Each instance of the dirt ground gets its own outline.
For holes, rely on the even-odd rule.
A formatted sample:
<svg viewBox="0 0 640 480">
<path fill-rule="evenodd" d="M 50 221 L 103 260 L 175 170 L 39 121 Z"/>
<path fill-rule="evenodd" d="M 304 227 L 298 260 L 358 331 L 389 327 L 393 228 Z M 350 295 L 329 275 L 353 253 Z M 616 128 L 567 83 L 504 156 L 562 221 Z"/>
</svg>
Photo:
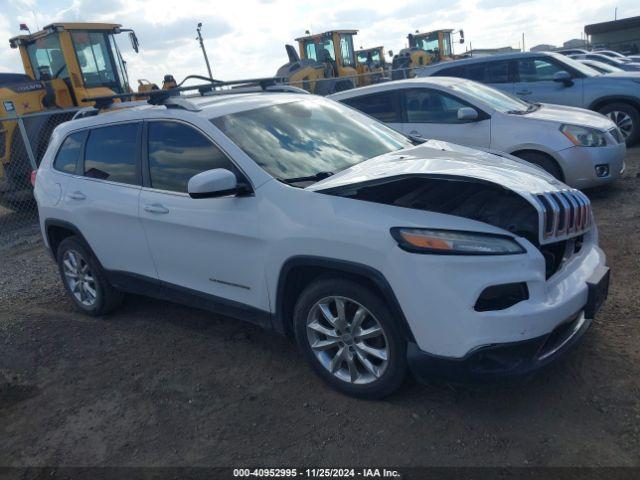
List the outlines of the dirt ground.
<svg viewBox="0 0 640 480">
<path fill-rule="evenodd" d="M 201 466 L 294 465 L 396 465 L 516 466 L 523 465 L 640 466 L 640 177 L 640 148 L 629 151 L 627 175 L 613 187 L 586 192 L 593 201 L 603 246 L 607 253 L 613 276 L 609 300 L 585 339 L 557 364 L 529 379 L 482 386 L 424 385 L 411 381 L 387 401 L 369 402 L 347 398 L 327 388 L 304 363 L 293 342 L 244 323 L 160 301 L 130 296 L 122 309 L 107 318 L 93 319 L 76 312 L 65 296 L 54 265 L 39 242 L 37 229 L 20 226 L 18 234 L 0 236 L 0 466 L 72 465 Z"/>
</svg>

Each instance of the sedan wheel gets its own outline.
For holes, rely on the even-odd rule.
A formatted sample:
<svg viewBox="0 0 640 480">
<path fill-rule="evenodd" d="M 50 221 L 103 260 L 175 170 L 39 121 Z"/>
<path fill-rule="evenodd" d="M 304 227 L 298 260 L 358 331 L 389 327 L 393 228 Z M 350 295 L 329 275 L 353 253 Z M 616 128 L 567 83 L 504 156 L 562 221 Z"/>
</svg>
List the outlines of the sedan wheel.
<svg viewBox="0 0 640 480">
<path fill-rule="evenodd" d="M 625 140 L 630 136 L 633 130 L 633 120 L 631 116 L 627 113 L 622 111 L 614 110 L 615 111 L 608 112 L 607 115 L 617 126 L 622 134 Z"/>
<path fill-rule="evenodd" d="M 322 299 L 315 304 L 310 311 L 307 320 L 307 337 L 313 353 L 322 365 L 333 375 L 343 381 L 356 384 L 368 384 L 378 379 L 386 371 L 389 355 L 388 341 L 381 324 L 366 308 L 354 300 L 344 297 L 331 296 Z"/>
</svg>

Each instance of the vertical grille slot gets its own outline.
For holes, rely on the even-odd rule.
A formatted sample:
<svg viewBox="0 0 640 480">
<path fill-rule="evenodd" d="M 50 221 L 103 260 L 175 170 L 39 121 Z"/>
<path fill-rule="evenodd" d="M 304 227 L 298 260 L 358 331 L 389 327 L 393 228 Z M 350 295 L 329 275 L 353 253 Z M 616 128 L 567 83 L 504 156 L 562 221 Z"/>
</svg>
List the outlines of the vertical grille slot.
<svg viewBox="0 0 640 480">
<path fill-rule="evenodd" d="M 536 200 L 537 200 L 542 211 L 542 240 L 548 241 L 565 239 L 575 235 L 579 235 L 583 233 L 590 227 L 591 217 L 591 208 L 589 199 L 580 191 L 573 189 L 560 190 L 562 191 L 548 192 L 535 195 Z"/>
</svg>

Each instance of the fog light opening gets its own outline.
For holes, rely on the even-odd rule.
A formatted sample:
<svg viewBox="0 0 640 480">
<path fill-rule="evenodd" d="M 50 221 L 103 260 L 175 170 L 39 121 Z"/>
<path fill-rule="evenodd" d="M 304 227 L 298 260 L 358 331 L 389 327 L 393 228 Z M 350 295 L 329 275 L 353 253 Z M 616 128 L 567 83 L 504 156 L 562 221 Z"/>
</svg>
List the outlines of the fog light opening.
<svg viewBox="0 0 640 480">
<path fill-rule="evenodd" d="M 609 176 L 609 165 L 607 164 L 602 164 L 600 165 L 596 165 L 595 167 L 596 175 L 599 177 L 605 177 Z"/>
</svg>

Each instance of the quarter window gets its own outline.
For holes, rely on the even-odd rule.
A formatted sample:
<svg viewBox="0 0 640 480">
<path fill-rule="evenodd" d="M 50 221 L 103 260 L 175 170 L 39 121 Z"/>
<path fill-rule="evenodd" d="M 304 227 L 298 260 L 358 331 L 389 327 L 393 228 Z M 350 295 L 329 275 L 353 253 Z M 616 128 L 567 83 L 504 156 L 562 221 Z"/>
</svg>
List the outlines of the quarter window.
<svg viewBox="0 0 640 480">
<path fill-rule="evenodd" d="M 179 192 L 186 192 L 189 179 L 195 175 L 208 170 L 222 168 L 229 170 L 239 176 L 239 171 L 223 152 L 201 133 L 186 125 L 174 122 L 150 122 L 148 130 L 148 152 L 151 186 L 157 189 Z"/>
<path fill-rule="evenodd" d="M 381 92 L 383 93 L 372 94 L 343 100 L 344 103 L 385 123 L 400 123 L 401 121 L 398 106 L 399 104 L 397 92 Z"/>
<path fill-rule="evenodd" d="M 139 123 L 129 123 L 119 125 L 97 128 L 90 132 L 85 151 L 84 175 L 88 177 L 128 184 L 139 184 L 136 172 L 137 143 Z"/>
<path fill-rule="evenodd" d="M 83 142 L 85 134 L 85 132 L 79 132 L 68 136 L 64 141 L 57 154 L 53 165 L 56 170 L 63 172 L 72 174 L 76 172 L 77 164 L 80 157 Z"/>
<path fill-rule="evenodd" d="M 412 90 L 406 90 L 404 94 L 405 101 L 404 101 L 408 123 L 460 123 L 457 115 L 460 108 L 467 107 L 468 105 L 453 97 L 431 89 L 414 89 Z"/>
</svg>

